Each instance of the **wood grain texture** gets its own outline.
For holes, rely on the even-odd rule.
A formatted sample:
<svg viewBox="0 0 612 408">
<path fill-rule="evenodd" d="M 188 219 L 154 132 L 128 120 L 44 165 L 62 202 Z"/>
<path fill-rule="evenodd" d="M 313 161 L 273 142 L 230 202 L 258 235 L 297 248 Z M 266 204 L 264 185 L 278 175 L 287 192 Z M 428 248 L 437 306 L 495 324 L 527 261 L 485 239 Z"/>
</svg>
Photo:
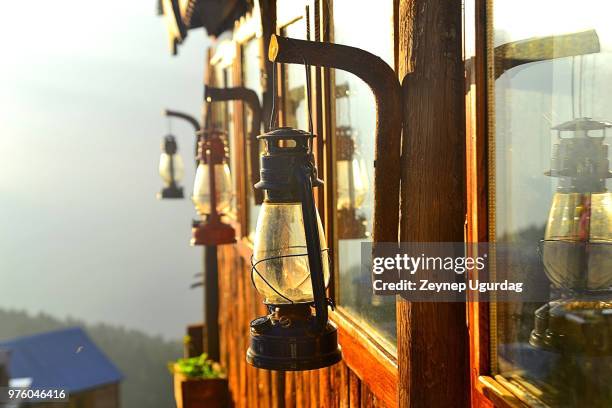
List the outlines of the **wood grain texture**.
<svg viewBox="0 0 612 408">
<path fill-rule="evenodd" d="M 465 142 L 464 91 L 461 38 L 461 2 L 438 0 L 401 0 L 399 6 L 399 75 L 404 78 L 402 85 L 404 95 L 404 121 L 401 208 L 401 240 L 416 242 L 462 242 L 464 238 L 465 204 Z M 468 357 L 465 303 L 422 303 L 399 301 L 397 306 L 398 324 L 398 353 L 400 386 L 399 407 L 460 407 L 469 405 Z"/>
<path fill-rule="evenodd" d="M 474 27 L 466 27 L 465 41 L 473 51 L 470 55 L 466 55 L 466 161 L 467 207 L 466 234 L 468 242 L 488 242 L 488 187 L 487 99 L 487 65 L 486 0 L 468 0 L 465 5 L 465 13 L 471 16 L 470 20 L 475 22 Z M 471 403 L 474 408 L 489 408 L 493 406 L 492 402 L 485 394 L 479 376 L 490 374 L 489 315 L 489 304 L 477 302 L 477 299 L 470 299 L 475 301 L 468 303 L 468 319 L 470 358 Z"/>
<path fill-rule="evenodd" d="M 319 370 L 318 380 L 319 396 L 317 407 L 327 407 L 332 406 L 332 394 L 331 396 L 332 389 L 330 383 L 330 376 L 331 368 L 327 368 Z"/>
<path fill-rule="evenodd" d="M 349 400 L 350 396 L 349 385 L 349 370 L 343 362 L 338 365 L 338 378 L 337 387 L 339 391 L 339 408 L 349 408 Z"/>
<path fill-rule="evenodd" d="M 337 323 L 339 340 L 342 347 L 345 362 L 358 377 L 369 386 L 374 393 L 389 406 L 397 406 L 398 378 L 398 367 L 394 358 L 383 350 L 358 327 L 353 324 L 338 311 L 332 314 L 333 320 Z"/>
<path fill-rule="evenodd" d="M 361 384 L 357 376 L 353 372 L 349 370 L 348 372 L 349 382 L 349 408 L 361 408 Z"/>
</svg>

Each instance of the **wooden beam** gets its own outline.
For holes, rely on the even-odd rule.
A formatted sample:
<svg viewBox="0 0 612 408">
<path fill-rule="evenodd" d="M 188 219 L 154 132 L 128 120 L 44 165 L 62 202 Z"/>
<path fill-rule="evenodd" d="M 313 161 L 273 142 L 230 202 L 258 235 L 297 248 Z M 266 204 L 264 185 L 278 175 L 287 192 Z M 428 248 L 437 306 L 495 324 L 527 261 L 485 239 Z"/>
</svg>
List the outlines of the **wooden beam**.
<svg viewBox="0 0 612 408">
<path fill-rule="evenodd" d="M 220 358 L 219 321 L 219 296 L 218 269 L 217 246 L 206 246 L 204 251 L 205 277 L 204 299 L 205 303 L 205 322 L 206 330 L 205 349 L 210 359 L 218 362 Z"/>
<path fill-rule="evenodd" d="M 464 240 L 465 202 L 465 148 L 464 79 L 461 37 L 462 17 L 461 2 L 441 0 L 400 0 L 399 13 L 398 75 L 403 79 L 404 114 L 401 207 L 401 241 L 424 242 L 460 242 Z M 399 407 L 460 407 L 469 405 L 469 379 L 466 316 L 464 303 L 422 303 L 399 300 L 397 308 L 398 327 Z"/>
<path fill-rule="evenodd" d="M 266 56 L 272 34 L 276 33 L 276 0 L 260 0 L 261 24 L 262 32 L 260 54 L 262 56 Z M 271 114 L 273 98 L 273 80 L 274 82 L 273 74 L 272 63 L 265 58 L 261 58 L 261 69 L 263 80 L 263 93 L 262 112 L 265 131 L 269 131 L 269 124 L 268 120 Z"/>
</svg>

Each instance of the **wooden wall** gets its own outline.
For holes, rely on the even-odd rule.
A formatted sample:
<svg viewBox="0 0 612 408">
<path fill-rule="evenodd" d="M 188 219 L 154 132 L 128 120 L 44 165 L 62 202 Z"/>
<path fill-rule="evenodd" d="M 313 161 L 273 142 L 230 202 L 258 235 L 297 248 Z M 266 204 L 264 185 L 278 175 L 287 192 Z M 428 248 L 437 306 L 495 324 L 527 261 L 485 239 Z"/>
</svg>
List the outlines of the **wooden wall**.
<svg viewBox="0 0 612 408">
<path fill-rule="evenodd" d="M 218 251 L 219 261 L 220 326 L 221 363 L 227 367 L 231 397 L 235 407 L 254 408 L 312 408 L 316 407 L 367 408 L 380 408 L 385 407 L 343 362 L 329 368 L 311 371 L 282 373 L 256 369 L 245 362 L 249 339 L 249 324 L 251 320 L 266 313 L 262 299 L 251 284 L 250 273 L 250 265 L 240 253 L 235 245 L 220 246 Z"/>
<path fill-rule="evenodd" d="M 402 84 L 403 100 L 403 118 L 401 220 L 401 241 L 428 242 L 463 242 L 466 209 L 464 76 L 462 56 L 462 3 L 458 1 L 430 0 L 395 0 L 397 44 L 396 71 Z M 219 270 L 221 362 L 228 370 L 230 389 L 235 407 L 343 407 L 385 407 L 384 403 L 376 398 L 366 384 L 343 362 L 330 368 L 307 372 L 281 373 L 258 370 L 248 365 L 245 357 L 248 346 L 250 320 L 267 313 L 251 281 L 247 250 L 239 244 L 219 247 Z M 469 369 L 465 304 L 412 303 L 398 300 L 398 407 L 461 407 L 469 405 Z M 315 110 L 315 127 L 321 135 L 321 112 Z"/>
</svg>

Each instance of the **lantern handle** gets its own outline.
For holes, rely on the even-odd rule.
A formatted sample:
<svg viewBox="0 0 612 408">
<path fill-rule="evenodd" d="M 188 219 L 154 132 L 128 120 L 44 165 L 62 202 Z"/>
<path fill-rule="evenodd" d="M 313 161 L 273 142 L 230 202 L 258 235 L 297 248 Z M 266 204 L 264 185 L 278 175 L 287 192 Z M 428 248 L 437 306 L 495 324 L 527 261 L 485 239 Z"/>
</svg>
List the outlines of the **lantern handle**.
<svg viewBox="0 0 612 408">
<path fill-rule="evenodd" d="M 164 109 L 161 114 L 168 118 L 173 117 L 182 119 L 190 123 L 194 127 L 195 135 L 196 135 L 195 140 L 195 145 L 194 154 L 196 158 L 196 167 L 199 163 L 199 160 L 197 159 L 198 147 L 198 139 L 199 141 L 198 133 L 201 129 L 199 122 L 192 116 L 186 113 L 178 111 L 168 109 Z"/>
<path fill-rule="evenodd" d="M 314 177 L 314 170 L 312 164 L 310 163 L 296 168 L 296 177 L 300 185 L 300 193 L 302 205 L 302 212 L 307 249 L 308 257 L 308 262 L 312 287 L 316 318 L 319 327 L 322 331 L 327 327 L 328 321 L 328 303 L 325 290 L 325 282 L 323 270 L 323 265 L 321 257 L 322 252 L 317 219 L 317 211 L 314 202 L 312 177 Z"/>
<path fill-rule="evenodd" d="M 248 139 L 250 148 L 249 152 L 251 160 L 251 189 L 258 180 L 259 168 L 259 149 L 255 148 L 260 145 L 257 137 L 260 133 L 262 120 L 262 108 L 257 93 L 251 89 L 244 87 L 234 87 L 218 88 L 205 85 L 204 94 L 204 100 L 210 102 L 233 101 L 241 101 L 247 105 L 252 112 L 251 123 L 251 130 Z M 253 189 L 253 195 L 256 205 L 262 204 L 264 196 L 263 190 Z"/>
</svg>

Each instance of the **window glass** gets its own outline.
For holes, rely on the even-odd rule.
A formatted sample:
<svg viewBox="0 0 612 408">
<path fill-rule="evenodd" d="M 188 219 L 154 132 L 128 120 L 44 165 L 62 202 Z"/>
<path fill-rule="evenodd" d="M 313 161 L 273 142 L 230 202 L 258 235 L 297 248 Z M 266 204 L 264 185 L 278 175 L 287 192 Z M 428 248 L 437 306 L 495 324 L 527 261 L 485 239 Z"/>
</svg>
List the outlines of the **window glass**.
<svg viewBox="0 0 612 408">
<path fill-rule="evenodd" d="M 527 283 L 541 280 L 550 290 L 541 303 L 492 303 L 492 342 L 493 368 L 529 397 L 551 406 L 612 407 L 612 388 L 609 380 L 612 373 L 612 197 L 608 191 L 610 154 L 604 134 L 612 119 L 612 106 L 609 95 L 612 84 L 612 26 L 609 22 L 611 7 L 605 2 L 595 0 L 561 1 L 495 0 L 493 7 L 494 82 L 491 115 L 494 159 L 491 173 L 494 178 L 492 204 L 492 238 L 498 242 L 520 244 L 520 252 L 508 263 L 496 267 L 509 269 Z"/>
<path fill-rule="evenodd" d="M 231 153 L 235 151 L 235 146 L 236 140 L 234 132 L 233 111 L 233 102 L 217 102 L 212 104 L 213 108 L 213 127 L 226 131 L 227 135 L 226 146 L 227 144 L 230 171 L 234 182 L 233 186 L 234 190 L 230 206 L 231 209 L 228 215 L 235 219 L 236 216 L 236 193 L 235 176 L 236 162 L 237 158 L 235 154 Z M 214 68 L 214 82 L 213 86 L 222 88 L 233 86 L 232 75 L 232 65 L 224 67 L 217 65 Z"/>
<path fill-rule="evenodd" d="M 261 103 L 263 99 L 262 93 L 261 68 L 260 42 L 258 38 L 253 38 L 242 45 L 242 55 L 243 83 L 245 87 L 251 89 L 256 92 Z M 247 215 L 248 229 L 248 236 L 252 241 L 257 221 L 257 217 L 261 206 L 255 204 L 251 180 L 253 180 L 251 173 L 251 155 L 247 152 L 246 157 L 247 181 L 248 185 L 247 192 L 247 199 L 248 211 Z M 244 120 L 245 138 L 251 133 L 251 119 L 252 113 L 245 105 L 244 114 Z M 249 150 L 251 146 L 261 149 L 259 141 L 247 140 L 246 144 Z M 263 120 L 268 120 L 264 117 Z M 258 179 L 258 174 L 255 179 Z"/>
<path fill-rule="evenodd" d="M 335 130 L 336 162 L 335 175 L 336 227 L 338 240 L 336 244 L 338 278 L 337 293 L 338 305 L 348 312 L 363 326 L 369 326 L 378 334 L 392 352 L 396 350 L 396 318 L 394 297 L 377 296 L 372 294 L 370 274 L 362 274 L 360 262 L 361 242 L 371 241 L 373 206 L 373 187 L 375 134 L 375 103 L 373 94 L 367 85 L 357 77 L 344 71 L 334 70 L 335 86 Z M 393 67 L 394 63 L 393 32 L 393 1 L 378 2 L 376 7 L 355 7 L 354 2 L 347 0 L 335 0 L 333 4 L 333 42 L 363 48 L 380 57 Z M 375 26 L 377 30 L 355 30 L 358 26 L 367 27 Z"/>
</svg>

